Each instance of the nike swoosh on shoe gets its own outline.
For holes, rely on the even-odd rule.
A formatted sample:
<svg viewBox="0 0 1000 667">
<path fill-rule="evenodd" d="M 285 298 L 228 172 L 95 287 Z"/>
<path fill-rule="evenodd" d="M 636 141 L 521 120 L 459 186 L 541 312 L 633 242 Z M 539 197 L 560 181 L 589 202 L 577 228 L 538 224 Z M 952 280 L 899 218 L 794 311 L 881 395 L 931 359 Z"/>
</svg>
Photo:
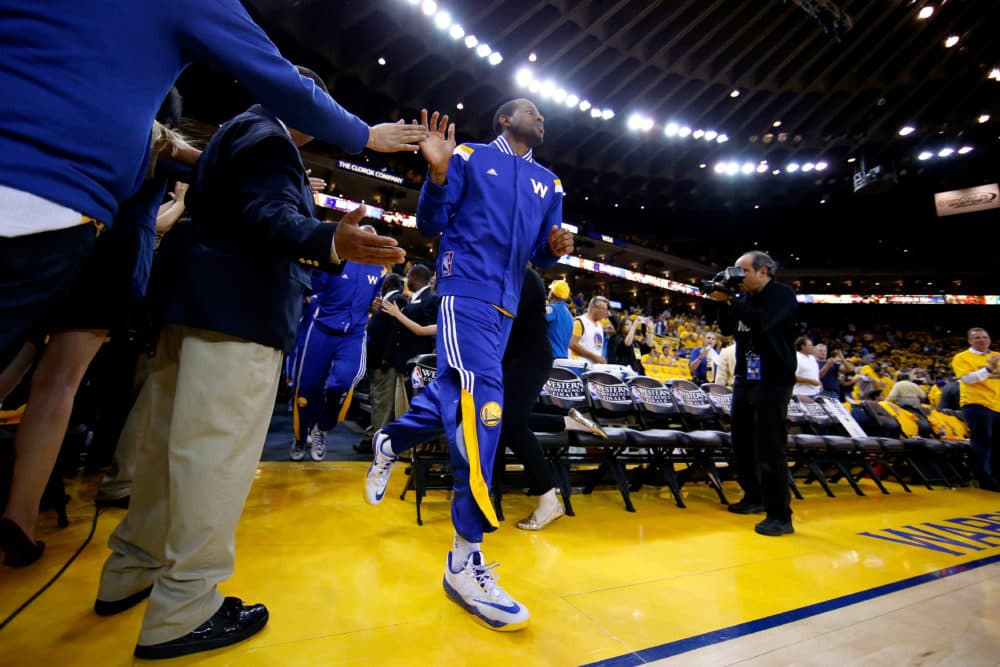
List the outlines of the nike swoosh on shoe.
<svg viewBox="0 0 1000 667">
<path fill-rule="evenodd" d="M 514 614 L 521 610 L 519 604 L 514 603 L 510 605 L 503 605 L 483 600 L 476 599 L 475 603 L 484 605 L 495 608 L 504 612 Z"/>
</svg>

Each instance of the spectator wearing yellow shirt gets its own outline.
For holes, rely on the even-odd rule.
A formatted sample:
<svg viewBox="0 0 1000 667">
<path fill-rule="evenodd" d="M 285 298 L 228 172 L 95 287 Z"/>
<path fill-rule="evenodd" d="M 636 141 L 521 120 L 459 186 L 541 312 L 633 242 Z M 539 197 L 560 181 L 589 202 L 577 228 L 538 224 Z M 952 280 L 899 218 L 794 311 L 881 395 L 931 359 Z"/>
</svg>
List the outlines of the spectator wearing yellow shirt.
<svg viewBox="0 0 1000 667">
<path fill-rule="evenodd" d="M 968 330 L 967 337 L 970 347 L 954 356 L 952 362 L 953 371 L 960 384 L 960 405 L 970 432 L 970 445 L 975 472 L 980 488 L 996 491 L 1000 491 L 993 465 L 993 454 L 997 451 L 1000 438 L 1000 353 L 990 350 L 991 338 L 985 329 L 976 327 Z"/>
</svg>

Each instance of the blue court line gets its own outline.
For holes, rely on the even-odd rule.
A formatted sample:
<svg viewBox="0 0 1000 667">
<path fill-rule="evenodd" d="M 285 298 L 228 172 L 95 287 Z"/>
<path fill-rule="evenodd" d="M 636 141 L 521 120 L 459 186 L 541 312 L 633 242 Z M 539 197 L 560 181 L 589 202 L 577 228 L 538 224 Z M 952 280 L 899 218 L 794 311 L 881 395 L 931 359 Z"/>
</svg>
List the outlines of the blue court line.
<svg viewBox="0 0 1000 667">
<path fill-rule="evenodd" d="M 585 665 L 582 667 L 631 667 L 644 664 L 772 628 L 912 587 L 995 563 L 1000 561 L 1000 554 L 998 554 L 851 594 L 714 631 L 698 635 Z"/>
</svg>

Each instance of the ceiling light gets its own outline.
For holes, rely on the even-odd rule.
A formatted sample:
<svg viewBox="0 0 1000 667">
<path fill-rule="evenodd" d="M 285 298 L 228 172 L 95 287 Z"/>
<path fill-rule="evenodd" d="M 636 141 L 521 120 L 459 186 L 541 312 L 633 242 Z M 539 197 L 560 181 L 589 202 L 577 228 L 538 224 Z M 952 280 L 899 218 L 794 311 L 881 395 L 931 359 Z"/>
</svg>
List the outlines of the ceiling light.
<svg viewBox="0 0 1000 667">
<path fill-rule="evenodd" d="M 772 175 L 779 175 L 781 172 L 781 170 L 779 169 L 775 169 L 771 171 Z"/>
<path fill-rule="evenodd" d="M 516 72 L 515 79 L 519 86 L 525 87 L 529 85 L 533 78 L 531 71 L 527 68 L 523 67 Z"/>
<path fill-rule="evenodd" d="M 798 171 L 799 167 L 798 163 L 789 163 L 786 168 L 786 171 L 790 173 L 794 173 Z"/>
<path fill-rule="evenodd" d="M 743 174 L 747 175 L 753 173 L 755 169 L 755 165 L 748 162 L 743 164 L 741 170 Z"/>
<path fill-rule="evenodd" d="M 602 110 L 596 107 L 594 107 L 591 111 L 591 117 L 596 118 L 600 118 L 602 114 Z"/>
<path fill-rule="evenodd" d="M 580 100 L 578 96 L 571 93 L 566 96 L 565 101 L 565 105 L 568 107 L 576 107 Z"/>
<path fill-rule="evenodd" d="M 528 85 L 529 91 L 533 93 L 538 93 L 541 87 L 541 83 L 533 78 Z"/>
<path fill-rule="evenodd" d="M 816 163 L 815 168 L 818 171 L 823 171 L 828 167 L 828 163 L 824 161 L 821 161 Z"/>
<path fill-rule="evenodd" d="M 462 102 L 458 102 L 455 107 L 459 110 L 463 110 L 464 109 L 464 105 Z"/>
<path fill-rule="evenodd" d="M 828 203 L 826 199 L 821 199 L 820 202 L 822 204 Z"/>
<path fill-rule="evenodd" d="M 424 0 L 422 3 L 422 9 L 423 13 L 427 16 L 433 16 L 437 10 L 437 3 L 433 0 Z"/>
<path fill-rule="evenodd" d="M 691 128 L 687 126 L 682 126 L 678 131 L 678 136 L 683 138 L 689 136 L 692 132 Z"/>
<path fill-rule="evenodd" d="M 439 11 L 434 17 L 434 23 L 439 29 L 444 30 L 450 27 L 452 23 L 451 18 L 449 13 L 445 11 Z"/>
<path fill-rule="evenodd" d="M 851 157 L 847 159 L 847 163 L 854 163 L 856 160 L 856 158 L 852 157 Z"/>
<path fill-rule="evenodd" d="M 753 208 L 756 210 L 760 208 L 760 205 L 755 203 Z"/>
<path fill-rule="evenodd" d="M 933 5 L 927 5 L 920 9 L 918 15 L 918 19 L 923 20 L 930 18 L 933 14 L 935 9 Z"/>
<path fill-rule="evenodd" d="M 562 103 L 565 99 L 567 94 L 565 90 L 561 88 L 557 88 L 553 94 L 553 100 L 557 103 Z"/>
<path fill-rule="evenodd" d="M 757 173 L 763 173 L 767 171 L 769 166 L 765 163 L 760 163 L 756 168 Z"/>
<path fill-rule="evenodd" d="M 579 105 L 580 112 L 581 111 L 585 112 L 592 107 L 591 103 L 587 100 L 582 100 Z"/>
<path fill-rule="evenodd" d="M 978 124 L 983 124 L 989 121 L 991 117 L 989 114 L 981 114 L 977 119 Z"/>
<path fill-rule="evenodd" d="M 969 153 L 973 151 L 973 146 L 967 146 L 969 145 L 965 146 L 964 146 L 957 151 L 960 154 L 964 155 Z"/>
<path fill-rule="evenodd" d="M 987 78 L 1000 82 L 1000 68 L 992 68 L 989 73 Z"/>
<path fill-rule="evenodd" d="M 413 6 L 420 4 L 420 1 L 422 0 L 407 0 L 410 5 L 415 5 Z"/>
<path fill-rule="evenodd" d="M 946 48 L 950 48 L 956 45 L 959 41 L 959 36 L 955 35 L 950 35 L 945 39 L 944 45 Z"/>
<path fill-rule="evenodd" d="M 535 62 L 537 59 L 537 55 L 533 52 L 529 54 L 528 59 L 531 62 Z"/>
<path fill-rule="evenodd" d="M 907 136 L 915 131 L 915 127 L 908 125 L 901 127 L 898 133 L 901 136 Z"/>
<path fill-rule="evenodd" d="M 666 136 L 671 137 L 676 136 L 679 130 L 678 123 L 670 121 L 665 127 L 664 132 Z"/>
<path fill-rule="evenodd" d="M 489 54 L 488 61 L 491 65 L 495 66 L 501 63 L 503 59 L 502 55 L 498 52 L 494 52 Z"/>
<path fill-rule="evenodd" d="M 705 163 L 700 163 L 699 166 L 700 169 L 705 169 L 707 166 L 707 164 Z"/>
<path fill-rule="evenodd" d="M 547 80 L 541 83 L 540 93 L 543 98 L 547 99 L 552 96 L 555 91 L 555 84 L 551 80 Z"/>
<path fill-rule="evenodd" d="M 457 24 L 453 24 L 448 32 L 453 39 L 457 40 L 461 39 L 465 34 L 465 32 L 461 25 Z"/>
<path fill-rule="evenodd" d="M 729 175 L 734 175 L 738 173 L 740 168 L 739 164 L 734 161 L 732 161 L 726 164 L 726 173 Z"/>
<path fill-rule="evenodd" d="M 729 95 L 731 98 L 735 98 L 739 96 L 741 92 L 737 89 L 735 89 L 731 91 Z"/>
<path fill-rule="evenodd" d="M 718 135 L 717 131 L 711 130 L 707 130 L 704 135 L 704 139 L 707 141 L 711 141 L 716 139 Z"/>
<path fill-rule="evenodd" d="M 698 129 L 693 132 L 692 137 L 697 140 L 702 138 L 705 134 L 703 130 L 702 129 Z"/>
<path fill-rule="evenodd" d="M 476 47 L 478 43 L 478 40 L 475 35 L 468 35 L 464 41 L 465 45 L 470 49 Z"/>
<path fill-rule="evenodd" d="M 781 126 L 783 121 L 777 120 L 772 123 L 772 127 L 777 128 Z"/>
<path fill-rule="evenodd" d="M 949 147 L 945 147 L 937 152 L 938 157 L 947 157 L 951 155 L 955 152 L 953 148 Z"/>
<path fill-rule="evenodd" d="M 479 57 L 486 58 L 493 52 L 487 43 L 481 43 L 476 47 L 476 52 Z"/>
<path fill-rule="evenodd" d="M 602 111 L 601 117 L 605 120 L 611 120 L 615 115 L 614 111 L 610 109 L 606 109 Z"/>
<path fill-rule="evenodd" d="M 918 155 L 918 159 L 922 161 L 928 160 L 929 159 L 933 157 L 933 153 L 929 151 L 923 151 Z"/>
<path fill-rule="evenodd" d="M 716 174 L 721 174 L 725 172 L 727 167 L 726 163 L 722 162 L 717 162 L 713 168 Z"/>
<path fill-rule="evenodd" d="M 808 162 L 804 164 L 803 164 L 801 168 L 803 172 L 809 172 L 813 170 L 815 166 L 812 162 Z"/>
<path fill-rule="evenodd" d="M 385 66 L 387 61 L 384 57 L 379 57 L 377 61 L 378 65 L 383 66 Z"/>
<path fill-rule="evenodd" d="M 720 134 L 716 139 L 717 143 L 724 143 L 728 141 L 729 139 L 727 135 L 725 134 Z"/>
</svg>

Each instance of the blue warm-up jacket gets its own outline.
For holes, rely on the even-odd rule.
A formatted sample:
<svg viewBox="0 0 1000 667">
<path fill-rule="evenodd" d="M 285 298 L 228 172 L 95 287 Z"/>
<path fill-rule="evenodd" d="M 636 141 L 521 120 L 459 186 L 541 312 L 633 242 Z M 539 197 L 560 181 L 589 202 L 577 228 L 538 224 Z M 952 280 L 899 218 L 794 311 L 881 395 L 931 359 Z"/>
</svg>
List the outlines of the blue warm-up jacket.
<svg viewBox="0 0 1000 667">
<path fill-rule="evenodd" d="M 314 271 L 311 278 L 312 288 L 316 292 L 315 309 L 315 320 L 330 330 L 342 334 L 351 334 L 364 331 L 368 321 L 371 304 L 378 294 L 387 271 L 383 267 L 343 261 L 341 274 L 337 275 L 318 270 Z"/>
<path fill-rule="evenodd" d="M 439 296 L 458 296 L 478 298 L 516 315 L 525 268 L 529 260 L 538 267 L 549 267 L 557 261 L 547 246 L 551 226 L 561 227 L 563 190 L 560 180 L 549 170 L 534 162 L 530 151 L 524 156 L 516 156 L 502 136 L 490 144 L 462 144 L 456 148 L 450 161 L 445 186 L 439 186 L 428 179 L 423 186 L 417 208 L 417 228 L 427 237 L 442 233 L 437 264 L 437 289 Z"/>
</svg>

